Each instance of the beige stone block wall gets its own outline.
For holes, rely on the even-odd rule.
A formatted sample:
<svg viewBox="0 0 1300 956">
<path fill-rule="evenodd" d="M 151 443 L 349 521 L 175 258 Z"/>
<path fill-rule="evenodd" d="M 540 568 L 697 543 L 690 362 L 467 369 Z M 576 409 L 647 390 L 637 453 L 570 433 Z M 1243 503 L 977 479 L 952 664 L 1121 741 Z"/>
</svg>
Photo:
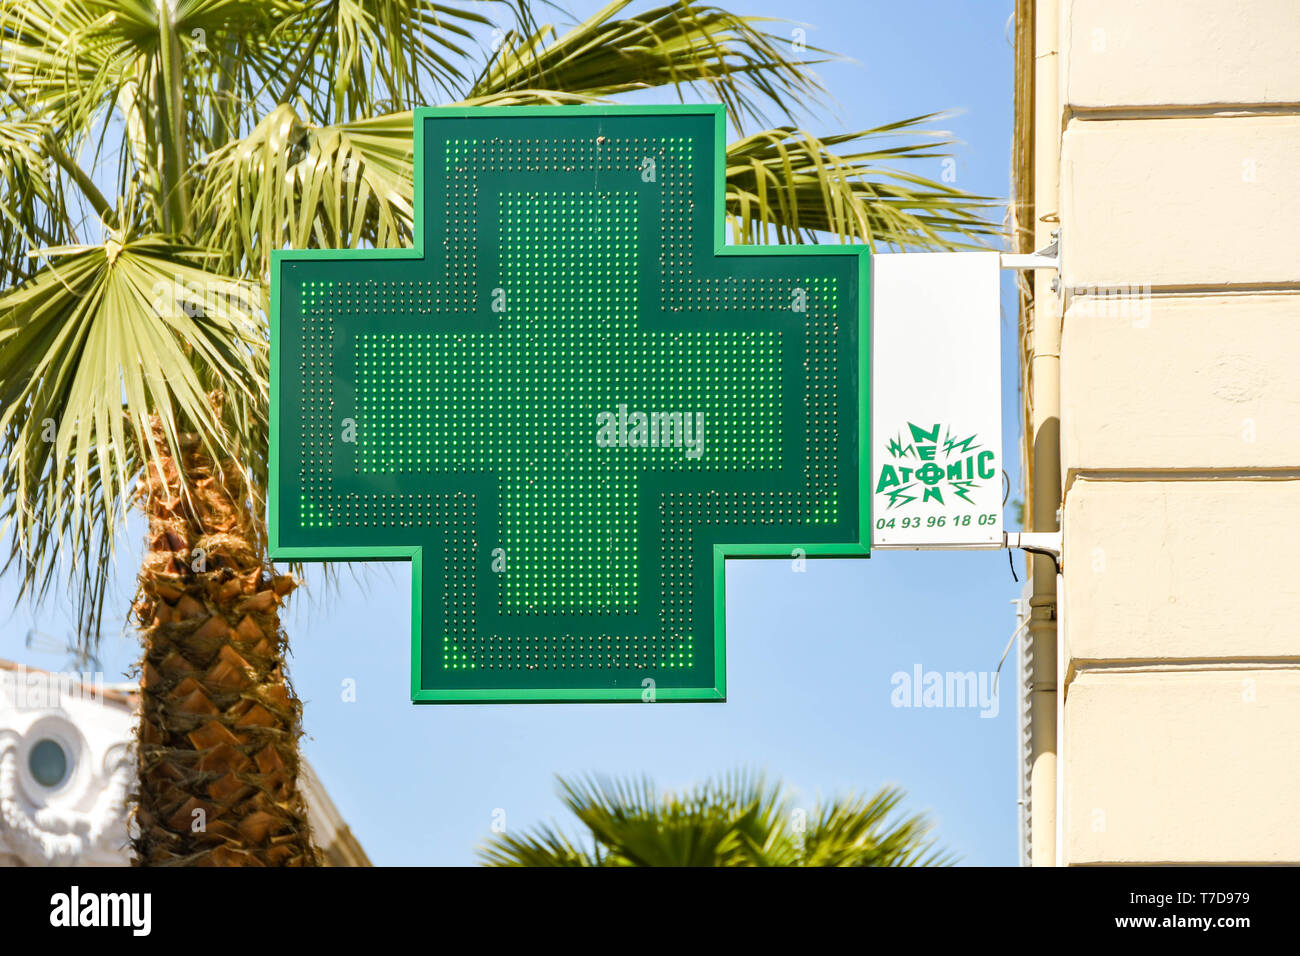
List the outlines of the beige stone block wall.
<svg viewBox="0 0 1300 956">
<path fill-rule="evenodd" d="M 1300 863 L 1300 581 L 1294 556 L 1300 537 L 1300 102 L 1300 4 L 1292 0 L 1150 4 L 1119 0 L 1061 0 L 1060 221 L 1064 312 L 1061 363 L 1064 566 L 1060 599 L 1063 690 L 1060 763 L 1061 858 L 1068 866 L 1104 863 Z"/>
<path fill-rule="evenodd" d="M 1293 669 L 1223 667 L 1211 670 L 1183 668 L 1155 672 L 1115 670 L 1086 672 L 1073 682 L 1064 736 L 1069 785 L 1064 794 L 1065 854 L 1069 863 L 1284 863 L 1300 859 L 1300 828 L 1294 824 L 1300 784 L 1300 673 Z"/>
<path fill-rule="evenodd" d="M 1067 474 L 1078 470 L 1233 469 L 1270 469 L 1300 466 L 1300 293 L 1213 295 L 1150 295 L 1140 289 L 1133 295 L 1087 295 L 1073 298 L 1067 308 L 1062 341 L 1062 393 L 1070 398 L 1062 412 L 1062 462 Z"/>
<path fill-rule="evenodd" d="M 1168 105 L 1300 103 L 1300 71 L 1296 67 L 1300 30 L 1300 4 L 1292 0 L 1179 0 L 1175 3 L 1145 2 L 1138 0 L 1066 0 L 1062 7 L 1061 24 L 1064 58 L 1061 92 L 1065 104 L 1078 109 Z"/>
<path fill-rule="evenodd" d="M 1222 287 L 1234 284 L 1269 285 L 1300 282 L 1300 186 L 1296 174 L 1300 145 L 1300 115 L 1075 121 L 1064 131 L 1061 148 L 1061 212 L 1064 280 L 1069 288 L 1127 285 Z"/>
<path fill-rule="evenodd" d="M 1300 574 L 1296 573 L 1295 549 L 1300 539 L 1300 480 L 1244 480 L 1238 479 L 1134 480 L 1076 480 L 1068 491 L 1065 509 L 1064 640 L 1068 659 L 1075 665 L 1092 661 L 1289 658 L 1300 654 Z"/>
</svg>

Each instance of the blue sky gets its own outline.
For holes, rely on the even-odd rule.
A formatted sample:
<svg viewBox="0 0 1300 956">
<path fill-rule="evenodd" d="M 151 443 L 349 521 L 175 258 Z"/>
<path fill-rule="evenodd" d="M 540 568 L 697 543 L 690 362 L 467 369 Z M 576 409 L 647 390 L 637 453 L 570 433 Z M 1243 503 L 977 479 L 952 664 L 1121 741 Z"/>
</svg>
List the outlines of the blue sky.
<svg viewBox="0 0 1300 956">
<path fill-rule="evenodd" d="M 977 709 L 904 709 L 891 706 L 891 675 L 900 670 L 992 671 L 1015 624 L 1010 601 L 1020 595 L 1005 552 L 965 553 L 882 553 L 866 561 L 812 561 L 804 574 L 791 574 L 788 561 L 742 562 L 728 570 L 728 701 L 724 704 L 466 706 L 415 707 L 409 703 L 409 571 L 403 564 L 343 571 L 332 589 L 313 568 L 286 619 L 293 647 L 291 677 L 305 704 L 304 750 L 375 864 L 471 864 L 496 815 L 514 830 L 547 818 L 566 819 L 554 792 L 554 773 L 648 774 L 662 787 L 678 787 L 736 768 L 760 769 L 785 780 L 797 805 L 809 807 L 816 798 L 897 783 L 906 789 L 908 809 L 931 811 L 940 841 L 970 864 L 1015 864 L 1017 751 L 1011 672 L 1004 667 L 1004 696 L 996 718 L 981 718 Z M 815 133 L 864 128 L 935 110 L 961 111 L 943 125 L 959 137 L 957 185 L 988 196 L 1008 193 L 1013 51 L 1007 32 L 1012 0 L 923 2 L 731 0 L 722 4 L 739 13 L 801 19 L 809 44 L 833 49 L 854 60 L 818 69 L 838 104 L 803 120 Z M 56 596 L 44 608 L 18 607 L 0 625 L 0 656 L 56 670 L 63 657 L 24 649 L 28 627 L 64 636 L 72 622 Z M 1019 489 L 1014 293 L 1009 274 L 1003 280 L 1004 452 L 1014 489 Z M 102 656 L 106 678 L 114 681 L 139 655 L 133 635 L 105 637 Z M 133 527 L 118 558 L 117 606 L 125 611 L 139 557 L 140 529 Z M 14 582 L 0 580 L 0 606 L 13 607 Z M 603 4 L 574 0 L 566 5 L 581 15 Z M 355 680 L 356 702 L 343 701 L 342 684 Z M 916 169 L 939 179 L 938 159 Z"/>
</svg>

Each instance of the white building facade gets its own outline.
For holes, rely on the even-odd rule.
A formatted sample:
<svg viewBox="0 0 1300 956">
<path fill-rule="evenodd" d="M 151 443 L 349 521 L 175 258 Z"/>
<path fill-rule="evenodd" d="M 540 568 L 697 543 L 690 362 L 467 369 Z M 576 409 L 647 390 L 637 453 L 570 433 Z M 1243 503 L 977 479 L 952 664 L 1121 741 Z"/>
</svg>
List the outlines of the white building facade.
<svg viewBox="0 0 1300 956">
<path fill-rule="evenodd" d="M 133 747 L 136 701 L 133 685 L 106 685 L 101 674 L 52 673 L 0 660 L 0 866 L 122 866 L 130 864 L 128 797 L 136 775 Z M 324 863 L 335 866 L 368 866 L 370 862 L 305 760 L 299 782 L 308 806 L 309 820 Z"/>
</svg>

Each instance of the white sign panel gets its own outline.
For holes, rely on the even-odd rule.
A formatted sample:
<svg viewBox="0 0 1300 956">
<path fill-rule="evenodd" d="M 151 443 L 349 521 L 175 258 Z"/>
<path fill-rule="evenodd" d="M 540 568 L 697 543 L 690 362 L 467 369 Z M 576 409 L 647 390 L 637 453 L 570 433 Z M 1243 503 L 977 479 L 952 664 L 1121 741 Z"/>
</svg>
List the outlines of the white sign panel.
<svg viewBox="0 0 1300 956">
<path fill-rule="evenodd" d="M 1003 502 L 1000 351 L 1000 255 L 996 252 L 873 255 L 872 259 L 871 366 L 872 549 L 998 548 L 1003 544 L 1002 507 Z"/>
</svg>

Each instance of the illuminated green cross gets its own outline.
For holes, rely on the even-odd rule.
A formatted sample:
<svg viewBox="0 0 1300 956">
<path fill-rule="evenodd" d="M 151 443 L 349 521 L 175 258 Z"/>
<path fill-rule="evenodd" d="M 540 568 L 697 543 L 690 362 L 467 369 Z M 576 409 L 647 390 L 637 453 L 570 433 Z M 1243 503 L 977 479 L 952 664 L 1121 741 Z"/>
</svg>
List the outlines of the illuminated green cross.
<svg viewBox="0 0 1300 956">
<path fill-rule="evenodd" d="M 725 697 L 722 568 L 724 556 L 866 554 L 861 363 L 865 326 L 862 252 L 720 251 L 715 221 L 720 112 L 712 107 L 420 111 L 417 116 L 417 224 L 423 223 L 423 253 L 387 251 L 280 254 L 274 269 L 272 546 L 275 557 L 304 559 L 405 558 L 415 561 L 412 695 L 415 700 L 705 700 Z"/>
<path fill-rule="evenodd" d="M 497 480 L 501 590 L 504 607 L 517 612 L 632 611 L 637 604 L 641 477 L 651 471 L 685 472 L 779 467 L 782 450 L 780 331 L 642 331 L 637 322 L 636 194 L 622 193 L 520 193 L 502 195 L 496 329 L 473 333 L 424 331 L 361 334 L 358 339 L 357 455 L 364 473 L 492 471 Z"/>
</svg>

